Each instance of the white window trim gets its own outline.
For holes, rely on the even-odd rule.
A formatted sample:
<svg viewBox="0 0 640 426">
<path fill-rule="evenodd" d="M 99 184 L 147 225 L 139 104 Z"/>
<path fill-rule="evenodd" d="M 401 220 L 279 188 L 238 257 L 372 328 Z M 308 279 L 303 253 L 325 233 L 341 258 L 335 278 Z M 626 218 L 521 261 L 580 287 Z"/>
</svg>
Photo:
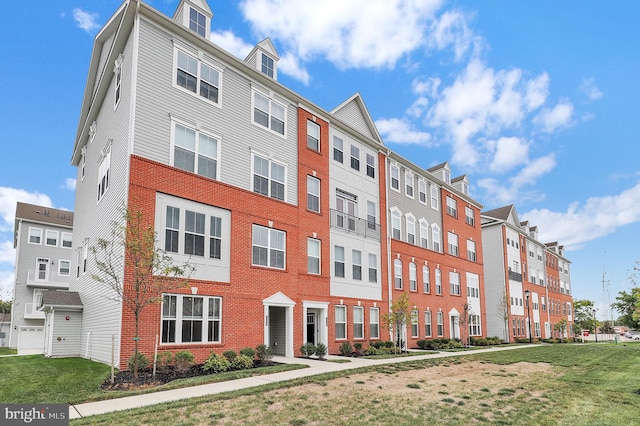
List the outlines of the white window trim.
<svg viewBox="0 0 640 426">
<path fill-rule="evenodd" d="M 353 306 L 353 329 L 354 333 L 353 340 L 363 340 L 365 337 L 365 330 L 364 326 L 365 322 L 364 311 L 364 306 Z M 356 325 L 360 325 L 361 334 L 359 337 L 356 333 L 356 329 L 357 331 Z M 358 311 L 361 316 L 361 321 L 356 322 L 357 317 L 356 313 Z"/>
<path fill-rule="evenodd" d="M 171 166 L 207 179 L 219 180 L 221 169 L 221 163 L 220 158 L 222 139 L 221 137 L 214 134 L 214 133 L 197 128 L 189 124 L 185 121 L 172 117 L 171 130 L 170 164 Z M 195 132 L 195 145 L 196 145 L 194 153 L 194 171 L 192 172 L 175 166 L 176 133 L 176 126 L 178 125 Z M 216 140 L 216 154 L 215 158 L 203 154 L 205 157 L 214 159 L 216 163 L 216 174 L 214 178 L 198 173 L 198 156 L 200 155 L 199 148 L 199 136 L 202 135 Z"/>
<path fill-rule="evenodd" d="M 332 142 L 332 153 L 331 155 L 332 161 L 335 161 L 341 164 L 344 164 L 344 138 L 341 137 L 336 135 L 333 135 Z M 335 158 L 336 154 L 334 153 L 339 152 L 341 153 L 342 160 L 340 161 Z M 341 145 L 339 149 L 336 145 L 337 140 L 339 140 L 340 145 Z"/>
<path fill-rule="evenodd" d="M 424 205 L 428 205 L 430 195 L 428 191 L 428 185 L 425 179 L 419 178 L 418 181 L 418 198 L 417 198 L 420 203 Z M 425 199 L 423 202 L 420 198 L 420 194 L 424 193 Z"/>
<path fill-rule="evenodd" d="M 267 155 L 262 154 L 256 151 L 252 151 L 251 163 L 250 186 L 252 192 L 253 192 L 275 200 L 279 200 L 278 198 L 272 197 L 271 190 L 271 184 L 272 180 L 271 173 L 271 163 L 278 164 L 284 168 L 284 199 L 279 201 L 287 202 L 288 194 L 288 167 L 286 163 L 276 160 Z M 269 173 L 268 180 L 269 192 L 267 195 L 256 192 L 254 186 L 255 164 L 255 157 L 259 157 L 265 160 L 269 161 Z"/>
<path fill-rule="evenodd" d="M 223 69 L 219 66 L 214 65 L 209 61 L 204 60 L 202 52 L 198 53 L 179 48 L 176 45 L 174 48 L 172 86 L 185 93 L 187 93 L 211 105 L 222 108 L 223 80 Z M 177 84 L 178 56 L 179 51 L 188 56 L 194 58 L 197 62 L 196 91 L 192 92 L 184 87 Z M 205 97 L 200 95 L 200 84 L 202 79 L 201 74 L 202 71 L 201 64 L 213 69 L 218 72 L 218 99 L 217 103 Z"/>
<path fill-rule="evenodd" d="M 29 227 L 28 230 L 27 240 L 28 244 L 39 245 L 43 245 L 44 243 L 44 232 L 42 228 L 33 227 Z M 39 231 L 39 242 L 31 242 L 31 236 L 32 230 L 35 231 Z"/>
<path fill-rule="evenodd" d="M 307 238 L 307 248 L 308 264 L 307 273 L 314 275 L 321 275 L 322 270 L 321 259 L 322 258 L 321 253 L 321 240 L 314 238 Z M 309 267 L 309 261 L 312 259 L 317 259 L 318 271 L 316 272 L 312 272 Z M 317 256 L 312 256 L 310 250 L 312 244 L 317 244 L 317 249 L 318 253 Z"/>
<path fill-rule="evenodd" d="M 319 124 L 311 119 L 307 119 L 307 148 L 313 151 L 317 152 L 321 152 L 321 128 Z M 309 147 L 309 138 L 313 139 L 317 145 L 317 147 Z M 317 136 L 310 133 L 314 133 L 317 128 Z"/>
<path fill-rule="evenodd" d="M 313 176 L 307 175 L 307 210 L 317 213 L 321 213 L 321 182 L 318 178 Z M 309 207 L 309 197 L 311 196 L 317 198 L 318 202 L 317 201 L 318 206 L 317 211 Z M 311 192 L 309 182 L 313 181 L 317 182 L 317 190 L 318 188 L 317 194 Z M 285 188 L 286 190 L 286 185 Z"/>
<path fill-rule="evenodd" d="M 58 275 L 61 276 L 69 277 L 71 273 L 71 264 L 70 260 L 63 259 L 59 259 L 58 262 Z M 67 262 L 68 264 L 68 270 L 67 274 L 63 274 L 61 271 L 61 267 L 63 262 Z"/>
<path fill-rule="evenodd" d="M 415 217 L 410 213 L 405 214 L 406 232 L 406 242 L 410 244 L 419 245 L 418 236 L 416 230 L 416 222 Z M 413 242 L 409 239 L 411 234 L 413 236 Z M 411 233 L 411 227 L 414 232 Z"/>
<path fill-rule="evenodd" d="M 439 211 L 439 192 L 438 187 L 434 184 L 430 184 L 429 186 L 429 190 L 430 204 L 431 208 L 437 211 Z"/>
<path fill-rule="evenodd" d="M 389 185 L 390 189 L 399 193 L 401 192 L 400 187 L 400 169 L 398 165 L 393 164 L 391 165 L 390 166 L 390 181 Z M 394 171 L 397 172 L 397 176 L 398 188 L 394 188 L 392 183 L 394 175 Z"/>
<path fill-rule="evenodd" d="M 257 227 L 268 230 L 268 240 L 266 248 L 267 250 L 267 265 L 263 265 L 254 263 L 253 254 L 253 250 L 254 244 L 252 239 L 252 254 L 251 265 L 255 267 L 271 269 L 280 270 L 287 270 L 287 235 L 286 231 L 256 224 L 252 224 L 252 236 L 253 234 L 253 229 Z M 282 233 L 284 237 L 284 249 L 283 247 L 284 255 L 283 264 L 282 268 L 275 266 L 271 266 L 271 251 L 273 250 L 272 241 L 272 232 Z M 264 246 L 258 246 L 261 247 L 266 247 Z"/>
<path fill-rule="evenodd" d="M 402 214 L 400 210 L 396 207 L 393 207 L 390 209 L 391 213 L 391 237 L 395 239 L 401 240 L 402 238 L 402 223 L 401 225 L 402 219 Z M 398 228 L 398 235 L 396 238 L 394 235 L 394 230 Z M 393 227 L 396 221 L 399 226 L 400 227 Z"/>
<path fill-rule="evenodd" d="M 375 155 L 371 154 L 372 153 L 365 152 L 365 174 L 368 178 L 375 179 L 376 177 L 376 159 Z M 373 176 L 370 175 L 369 170 L 373 170 L 372 171 Z M 370 165 L 370 158 L 372 162 Z"/>
<path fill-rule="evenodd" d="M 161 296 L 175 296 L 176 298 L 176 313 L 175 317 L 164 317 L 161 303 L 160 327 L 161 337 L 161 346 L 191 345 L 208 345 L 222 342 L 223 318 L 223 298 L 219 296 L 180 294 L 166 293 Z M 201 340 L 193 342 L 182 342 L 182 322 L 190 319 L 183 319 L 183 306 L 184 298 L 190 298 L 188 297 L 203 298 L 202 329 Z M 215 300 L 219 300 L 220 308 L 218 322 L 219 334 L 219 340 L 215 341 L 211 341 L 207 340 L 208 326 L 210 319 L 208 316 L 208 306 Z M 175 342 L 163 342 L 162 339 L 164 336 L 162 334 L 164 320 L 175 320 Z"/>
<path fill-rule="evenodd" d="M 414 338 L 418 338 L 419 336 L 419 310 L 415 309 L 411 311 L 411 337 Z"/>
<path fill-rule="evenodd" d="M 265 92 L 254 89 L 252 90 L 251 101 L 251 123 L 254 125 L 279 137 L 286 139 L 287 137 L 288 110 L 287 105 L 274 99 L 270 94 L 266 94 Z M 264 125 L 255 121 L 254 111 L 256 107 L 255 102 L 255 95 L 258 94 L 266 98 L 269 102 L 269 111 L 267 112 L 268 118 L 268 126 L 264 126 Z M 271 128 L 272 106 L 274 103 L 284 109 L 284 115 L 283 119 L 284 125 L 283 134 L 276 131 Z"/>
<path fill-rule="evenodd" d="M 113 73 L 114 71 L 114 111 L 116 110 L 122 98 L 122 73 L 123 55 L 119 54 L 115 62 L 114 68 Z"/>
<path fill-rule="evenodd" d="M 414 177 L 413 173 L 406 171 L 405 174 L 405 195 L 409 198 L 414 199 L 415 197 L 415 186 Z M 411 189 L 411 194 L 409 194 L 409 189 Z"/>
<path fill-rule="evenodd" d="M 370 332 L 369 339 L 380 339 L 380 311 L 378 307 L 370 307 L 369 310 L 370 313 L 369 318 L 369 334 Z M 370 331 L 375 327 L 376 332 L 375 335 Z M 376 315 L 371 313 L 376 312 Z"/>
<path fill-rule="evenodd" d="M 335 334 L 336 341 L 337 340 L 347 340 L 348 336 L 348 329 L 347 325 L 348 323 L 348 319 L 347 306 L 345 305 L 336 305 L 335 308 L 334 313 L 335 325 L 334 323 L 335 329 L 336 336 Z M 340 324 L 344 324 L 344 336 L 342 337 L 338 337 L 337 332 L 337 325 Z M 344 322 L 338 322 L 337 314 L 336 314 L 338 309 L 339 309 L 343 310 L 344 314 Z"/>
<path fill-rule="evenodd" d="M 433 333 L 432 326 L 432 313 L 429 309 L 424 312 L 425 324 L 425 337 L 431 337 Z"/>
<path fill-rule="evenodd" d="M 60 240 L 60 236 L 59 231 L 47 229 L 45 229 L 44 238 L 44 245 L 50 247 L 58 247 Z M 51 234 L 55 235 L 55 244 L 49 244 L 48 241 L 49 238 L 48 235 Z"/>
<path fill-rule="evenodd" d="M 429 249 L 429 240 L 430 242 L 429 233 L 430 227 L 427 221 L 423 218 L 422 218 L 417 222 L 419 222 L 419 226 L 420 234 L 418 240 L 418 245 L 423 248 Z M 422 245 L 422 239 L 426 239 L 426 245 Z"/>
<path fill-rule="evenodd" d="M 112 140 L 110 139 L 102 150 L 101 149 L 100 157 L 98 161 L 98 191 L 97 204 L 105 197 L 111 185 L 110 182 L 111 175 L 110 172 L 110 162 L 111 156 Z"/>
<path fill-rule="evenodd" d="M 346 250 L 344 246 L 334 245 L 333 248 L 333 257 L 332 268 L 333 276 L 337 278 L 340 278 L 345 279 L 346 277 Z M 341 263 L 343 268 L 342 269 L 343 275 L 341 276 L 337 276 L 336 273 L 336 263 Z M 336 256 L 336 248 L 338 248 L 342 249 L 342 259 L 338 260 Z"/>
<path fill-rule="evenodd" d="M 62 248 L 66 248 L 71 249 L 72 247 L 72 233 L 66 232 L 61 232 L 60 241 L 60 247 Z M 67 241 L 71 243 L 68 247 L 64 245 L 64 241 Z M 67 237 L 65 240 L 65 236 Z"/>
</svg>

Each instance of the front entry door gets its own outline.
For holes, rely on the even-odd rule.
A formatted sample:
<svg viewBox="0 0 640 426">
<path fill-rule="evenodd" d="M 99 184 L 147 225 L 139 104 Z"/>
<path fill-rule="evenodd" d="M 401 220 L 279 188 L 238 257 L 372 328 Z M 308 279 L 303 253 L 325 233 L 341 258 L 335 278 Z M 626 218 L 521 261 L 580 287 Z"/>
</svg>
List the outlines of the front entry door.
<svg viewBox="0 0 640 426">
<path fill-rule="evenodd" d="M 306 341 L 309 343 L 316 344 L 316 314 L 312 312 L 308 312 L 307 315 L 306 333 L 307 337 Z"/>
</svg>

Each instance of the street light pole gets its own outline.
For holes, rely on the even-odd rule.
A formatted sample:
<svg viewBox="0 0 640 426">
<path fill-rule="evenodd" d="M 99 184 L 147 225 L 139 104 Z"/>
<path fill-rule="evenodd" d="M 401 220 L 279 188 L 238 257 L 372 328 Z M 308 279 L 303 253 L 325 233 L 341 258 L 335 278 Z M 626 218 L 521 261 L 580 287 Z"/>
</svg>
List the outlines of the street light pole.
<svg viewBox="0 0 640 426">
<path fill-rule="evenodd" d="M 595 307 L 594 309 L 592 309 L 594 321 L 594 332 L 596 344 L 598 342 L 597 327 L 596 311 Z"/>
<path fill-rule="evenodd" d="M 525 294 L 527 306 L 528 316 L 528 320 L 529 338 L 529 342 L 532 343 L 532 330 L 531 326 L 530 307 L 529 299 L 530 295 L 530 291 L 529 290 L 525 290 Z"/>
</svg>

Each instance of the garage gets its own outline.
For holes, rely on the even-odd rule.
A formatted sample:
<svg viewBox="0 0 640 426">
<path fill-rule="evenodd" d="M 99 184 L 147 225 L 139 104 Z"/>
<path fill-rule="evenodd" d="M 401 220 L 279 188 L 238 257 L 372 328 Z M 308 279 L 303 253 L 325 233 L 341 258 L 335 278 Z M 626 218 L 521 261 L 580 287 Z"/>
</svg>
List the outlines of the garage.
<svg viewBox="0 0 640 426">
<path fill-rule="evenodd" d="M 23 326 L 19 328 L 18 345 L 18 354 L 23 355 L 44 353 L 44 326 Z"/>
</svg>

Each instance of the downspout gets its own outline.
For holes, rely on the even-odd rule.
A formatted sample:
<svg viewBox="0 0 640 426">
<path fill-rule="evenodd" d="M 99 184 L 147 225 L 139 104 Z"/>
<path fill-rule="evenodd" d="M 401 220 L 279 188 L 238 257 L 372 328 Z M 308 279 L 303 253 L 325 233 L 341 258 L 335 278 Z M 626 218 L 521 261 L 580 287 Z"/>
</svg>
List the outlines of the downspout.
<svg viewBox="0 0 640 426">
<path fill-rule="evenodd" d="M 387 183 L 389 175 L 389 162 L 390 150 L 387 148 L 385 163 L 385 180 L 384 184 L 385 192 L 385 216 L 386 220 L 385 227 L 386 233 L 385 237 L 387 242 L 386 246 L 387 256 L 387 276 L 388 298 L 388 307 L 387 314 L 391 313 L 392 302 L 392 280 L 391 259 L 392 255 L 391 250 L 391 236 L 388 230 L 388 210 L 389 190 L 389 186 Z M 392 330 L 389 330 L 391 340 L 393 335 Z"/>
</svg>

